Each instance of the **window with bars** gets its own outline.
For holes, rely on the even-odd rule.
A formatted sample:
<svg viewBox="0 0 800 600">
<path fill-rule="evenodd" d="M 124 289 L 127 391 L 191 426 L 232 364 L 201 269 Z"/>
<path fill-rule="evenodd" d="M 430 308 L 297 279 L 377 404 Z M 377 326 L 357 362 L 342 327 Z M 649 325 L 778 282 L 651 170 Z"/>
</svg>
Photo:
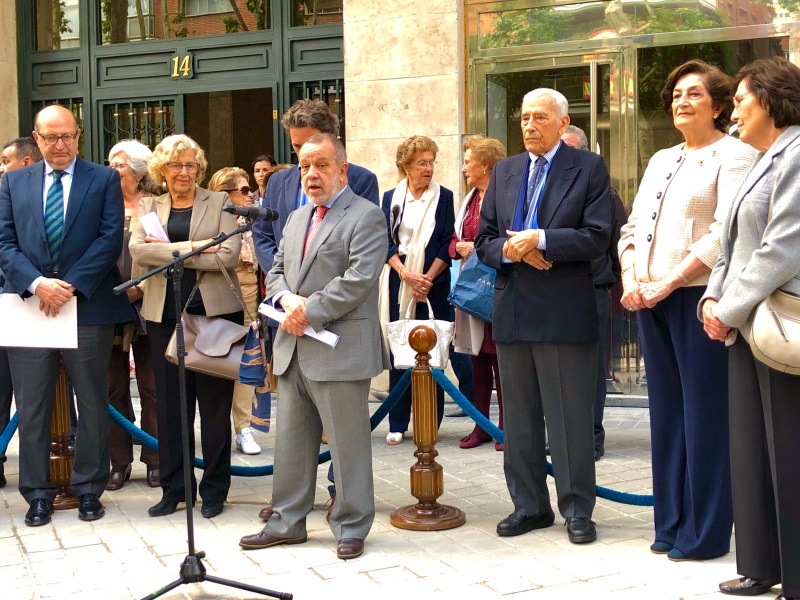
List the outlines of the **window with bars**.
<svg viewBox="0 0 800 600">
<path fill-rule="evenodd" d="M 106 158 L 111 148 L 121 140 L 132 139 L 139 141 L 152 149 L 165 137 L 175 132 L 174 100 L 147 100 L 142 101 L 108 104 L 103 107 L 103 157 Z"/>
</svg>

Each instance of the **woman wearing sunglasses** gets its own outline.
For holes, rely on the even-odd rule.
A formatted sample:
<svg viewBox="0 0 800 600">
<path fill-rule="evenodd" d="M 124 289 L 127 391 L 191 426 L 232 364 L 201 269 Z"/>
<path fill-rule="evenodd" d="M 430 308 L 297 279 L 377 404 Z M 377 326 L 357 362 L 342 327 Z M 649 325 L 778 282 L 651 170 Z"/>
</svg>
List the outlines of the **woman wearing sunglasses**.
<svg viewBox="0 0 800 600">
<path fill-rule="evenodd" d="M 235 381 L 232 408 L 232 417 L 235 433 L 234 440 L 237 448 L 244 454 L 253 455 L 259 454 L 261 450 L 253 435 L 253 431 L 250 427 L 252 402 L 254 391 L 254 387 Z M 242 242 L 240 256 L 235 269 L 246 305 L 251 315 L 255 316 L 258 308 L 258 265 L 252 238 L 252 233 L 249 231 L 242 234 Z M 247 174 L 243 169 L 236 167 L 225 167 L 214 173 L 209 182 L 208 190 L 218 192 L 227 192 L 232 204 L 239 206 L 250 206 L 253 202 L 255 195 L 249 186 Z"/>
</svg>

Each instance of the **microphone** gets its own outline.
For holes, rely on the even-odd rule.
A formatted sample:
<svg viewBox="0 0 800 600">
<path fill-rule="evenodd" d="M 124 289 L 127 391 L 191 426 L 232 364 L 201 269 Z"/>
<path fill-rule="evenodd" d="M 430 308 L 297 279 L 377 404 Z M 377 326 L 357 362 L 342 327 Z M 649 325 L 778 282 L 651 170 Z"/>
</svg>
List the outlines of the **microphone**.
<svg viewBox="0 0 800 600">
<path fill-rule="evenodd" d="M 232 214 L 254 220 L 274 221 L 279 218 L 278 212 L 268 208 L 258 206 L 244 207 L 242 206 L 228 205 L 223 208 L 223 211 Z"/>
</svg>

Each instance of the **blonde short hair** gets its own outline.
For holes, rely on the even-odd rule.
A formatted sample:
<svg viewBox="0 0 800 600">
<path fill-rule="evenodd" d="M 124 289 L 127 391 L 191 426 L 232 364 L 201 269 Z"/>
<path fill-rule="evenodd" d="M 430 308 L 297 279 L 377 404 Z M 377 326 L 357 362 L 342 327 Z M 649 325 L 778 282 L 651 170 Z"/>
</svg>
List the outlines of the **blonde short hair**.
<svg viewBox="0 0 800 600">
<path fill-rule="evenodd" d="M 401 142 L 397 149 L 396 158 L 396 165 L 401 179 L 407 177 L 407 169 L 414 161 L 416 156 L 423 152 L 429 151 L 433 153 L 435 159 L 438 153 L 438 146 L 432 139 L 426 136 L 420 136 L 416 135 L 408 138 Z"/>
<path fill-rule="evenodd" d="M 469 137 L 464 143 L 463 148 L 464 151 L 470 150 L 473 159 L 482 165 L 486 165 L 490 173 L 495 164 L 507 156 L 505 148 L 499 140 L 492 138 L 486 138 L 479 135 Z"/>
<path fill-rule="evenodd" d="M 249 179 L 246 171 L 238 167 L 223 167 L 213 174 L 208 184 L 207 189 L 211 191 L 228 191 L 237 187 L 235 182 L 242 177 L 249 182 Z"/>
<path fill-rule="evenodd" d="M 165 179 L 161 171 L 166 164 L 175 160 L 176 156 L 188 150 L 192 151 L 199 166 L 196 178 L 196 183 L 200 184 L 204 179 L 208 164 L 203 150 L 197 142 L 185 134 L 176 134 L 164 138 L 156 147 L 151 158 L 148 163 L 148 169 L 152 178 L 158 185 L 162 185 Z"/>
</svg>

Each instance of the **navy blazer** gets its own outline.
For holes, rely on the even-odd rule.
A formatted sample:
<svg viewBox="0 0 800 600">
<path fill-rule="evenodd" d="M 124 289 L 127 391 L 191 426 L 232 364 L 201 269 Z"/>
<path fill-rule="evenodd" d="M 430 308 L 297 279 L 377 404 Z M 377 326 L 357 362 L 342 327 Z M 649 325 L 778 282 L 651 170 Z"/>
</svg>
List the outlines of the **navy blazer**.
<svg viewBox="0 0 800 600">
<path fill-rule="evenodd" d="M 79 325 L 115 324 L 133 320 L 133 312 L 125 294 L 114 295 L 112 289 L 122 281 L 116 264 L 122 250 L 123 239 L 124 207 L 119 176 L 115 170 L 77 158 L 66 212 L 60 256 L 58 278 L 74 286 L 77 299 Z M 0 191 L 0 265 L 6 277 L 4 293 L 17 293 L 24 298 L 32 295 L 26 290 L 38 276 L 53 277 L 53 268 L 45 233 L 43 191 L 45 163 L 41 161 L 28 167 L 6 173 Z"/>
<path fill-rule="evenodd" d="M 258 220 L 253 223 L 253 239 L 260 268 L 266 273 L 270 271 L 276 253 L 283 235 L 283 230 L 290 215 L 296 208 L 301 182 L 299 165 L 276 173 L 269 178 L 264 196 L 263 206 L 278 212 L 279 218 L 272 222 Z M 371 171 L 349 162 L 347 171 L 348 185 L 355 194 L 379 205 L 378 179 Z"/>
<path fill-rule="evenodd" d="M 455 220 L 453 192 L 440 185 L 440 196 L 435 215 L 435 226 L 425 250 L 425 256 L 423 268 L 423 274 L 429 270 L 435 258 L 439 258 L 450 267 L 451 259 L 449 252 L 450 241 L 454 233 L 454 224 Z M 394 233 L 391 228 L 390 211 L 394 188 L 384 194 L 381 206 L 386 219 L 389 239 L 389 244 L 387 260 L 398 252 L 398 245 L 396 241 L 396 233 L 402 220 L 402 211 L 394 226 Z M 448 267 L 434 279 L 433 284 L 450 283 L 450 270 Z"/>
<path fill-rule="evenodd" d="M 476 247 L 480 260 L 497 270 L 493 317 L 493 338 L 499 342 L 525 341 L 563 343 L 592 343 L 597 341 L 599 330 L 591 261 L 601 256 L 609 247 L 611 223 L 611 209 L 609 175 L 602 158 L 594 153 L 574 149 L 562 143 L 553 160 L 542 195 L 538 214 L 539 228 L 545 230 L 547 249 L 544 257 L 554 263 L 550 270 L 539 270 L 524 263 L 502 263 L 502 249 L 507 239 L 506 230 L 510 230 L 528 155 L 524 153 L 501 161 L 495 166 L 483 202 Z"/>
</svg>

